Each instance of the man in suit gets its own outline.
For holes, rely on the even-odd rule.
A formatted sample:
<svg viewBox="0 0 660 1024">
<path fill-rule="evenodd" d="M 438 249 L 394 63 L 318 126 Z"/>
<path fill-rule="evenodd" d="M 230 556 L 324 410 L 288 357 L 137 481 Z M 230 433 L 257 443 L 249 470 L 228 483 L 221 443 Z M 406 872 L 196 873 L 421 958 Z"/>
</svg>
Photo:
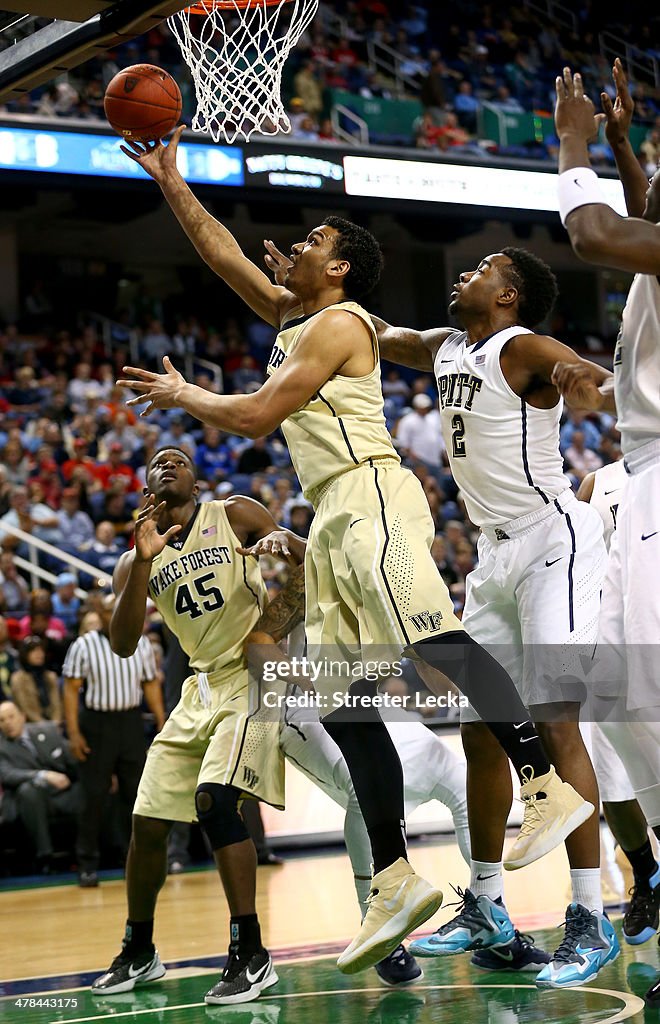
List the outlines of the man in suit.
<svg viewBox="0 0 660 1024">
<path fill-rule="evenodd" d="M 3 789 L 2 820 L 6 822 L 21 820 L 33 842 L 39 870 L 48 872 L 53 851 L 49 822 L 54 817 L 65 816 L 74 818 L 79 813 L 81 797 L 76 762 L 70 751 L 68 743 L 54 723 L 27 723 L 24 714 L 13 701 L 3 701 L 0 705 L 0 783 Z"/>
</svg>

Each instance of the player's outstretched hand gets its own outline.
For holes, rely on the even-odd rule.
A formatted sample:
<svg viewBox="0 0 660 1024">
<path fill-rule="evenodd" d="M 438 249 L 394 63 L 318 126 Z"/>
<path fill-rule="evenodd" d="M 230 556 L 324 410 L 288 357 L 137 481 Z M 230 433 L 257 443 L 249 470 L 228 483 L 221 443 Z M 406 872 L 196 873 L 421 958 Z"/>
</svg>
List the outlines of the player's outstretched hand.
<svg viewBox="0 0 660 1024">
<path fill-rule="evenodd" d="M 293 264 L 291 260 L 279 250 L 271 240 L 264 240 L 264 245 L 266 250 L 266 254 L 264 258 L 266 265 L 273 274 L 275 283 L 279 285 L 285 285 L 287 271 Z"/>
<path fill-rule="evenodd" d="M 569 67 L 564 67 L 563 75 L 556 78 L 556 92 L 555 123 L 558 136 L 561 140 L 562 136 L 577 136 L 589 141 L 597 136 L 600 125 L 605 118 L 605 114 L 596 114 L 594 105 L 589 97 L 585 94 L 581 75 L 577 72 L 573 75 Z"/>
<path fill-rule="evenodd" d="M 628 87 L 627 77 L 620 58 L 616 57 L 612 72 L 616 90 L 616 97 L 614 103 L 606 92 L 601 93 L 601 100 L 606 120 L 605 134 L 612 149 L 620 145 L 628 139 L 634 110 L 634 103 Z"/>
<path fill-rule="evenodd" d="M 556 362 L 550 379 L 570 407 L 582 410 L 597 411 L 603 406 L 604 398 L 598 384 L 594 381 L 590 367 L 581 363 L 563 362 Z"/>
<path fill-rule="evenodd" d="M 162 140 L 144 143 L 128 139 L 127 143 L 130 149 L 123 145 L 120 148 L 126 155 L 137 163 L 151 176 L 158 182 L 162 181 L 169 173 L 176 172 L 176 158 L 177 148 L 182 134 L 187 126 L 182 124 L 176 128 L 167 145 L 163 144 Z"/>
<path fill-rule="evenodd" d="M 148 403 L 145 409 L 141 411 L 140 417 L 148 416 L 154 409 L 168 409 L 177 407 L 180 390 L 186 383 L 185 379 L 181 373 L 176 370 L 168 356 L 163 356 L 164 374 L 159 374 L 136 367 L 126 366 L 122 368 L 123 372 L 131 375 L 132 379 L 125 378 L 117 380 L 117 385 L 123 388 L 138 392 L 138 396 L 127 401 L 128 407 Z"/>
<path fill-rule="evenodd" d="M 299 564 L 290 551 L 288 539 L 287 535 L 285 531 L 274 531 L 269 534 L 250 547 L 237 547 L 236 550 L 240 555 L 255 555 L 253 556 L 266 555 L 283 559 L 293 565 Z"/>
<path fill-rule="evenodd" d="M 165 532 L 161 534 L 158 530 L 158 518 L 167 505 L 164 501 L 157 505 L 153 494 L 149 494 L 145 504 L 140 511 L 136 520 L 134 536 L 135 556 L 138 561 L 149 562 L 164 549 L 170 539 L 178 533 L 182 527 L 178 524 L 172 526 Z"/>
</svg>

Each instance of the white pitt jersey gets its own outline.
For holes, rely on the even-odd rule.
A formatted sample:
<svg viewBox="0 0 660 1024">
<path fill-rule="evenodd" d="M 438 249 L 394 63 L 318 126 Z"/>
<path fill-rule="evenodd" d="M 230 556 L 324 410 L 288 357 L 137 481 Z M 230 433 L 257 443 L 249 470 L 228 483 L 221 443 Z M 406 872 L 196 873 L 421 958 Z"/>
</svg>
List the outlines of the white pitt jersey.
<svg viewBox="0 0 660 1024">
<path fill-rule="evenodd" d="M 638 274 L 633 281 L 624 310 L 614 358 L 615 395 L 622 450 L 625 455 L 647 443 L 660 438 L 660 352 L 658 346 L 660 335 L 660 284 L 656 276 Z"/>
<path fill-rule="evenodd" d="M 617 513 L 627 479 L 623 458 L 616 462 L 602 467 L 595 472 L 593 490 L 590 504 L 597 510 L 603 521 L 604 527 L 604 538 L 606 546 L 609 552 L 612 536 L 616 528 Z"/>
<path fill-rule="evenodd" d="M 515 325 L 470 345 L 466 332 L 455 332 L 441 346 L 433 363 L 438 388 L 443 431 L 452 473 L 465 501 L 471 521 L 479 527 L 495 527 L 533 512 L 554 500 L 571 485 L 563 471 L 563 459 L 559 450 L 559 425 L 563 404 L 561 398 L 552 409 L 535 409 L 514 393 L 503 376 L 499 356 L 507 340 L 533 331 Z"/>
</svg>

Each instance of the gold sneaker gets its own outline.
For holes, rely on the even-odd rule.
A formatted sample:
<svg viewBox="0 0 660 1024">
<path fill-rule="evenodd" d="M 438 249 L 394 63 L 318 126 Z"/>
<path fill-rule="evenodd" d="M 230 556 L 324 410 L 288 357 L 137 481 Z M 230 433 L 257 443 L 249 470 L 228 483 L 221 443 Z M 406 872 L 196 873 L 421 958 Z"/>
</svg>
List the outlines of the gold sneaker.
<svg viewBox="0 0 660 1024">
<path fill-rule="evenodd" d="M 534 779 L 533 771 L 529 768 L 529 778 L 525 778 L 520 790 L 520 795 L 525 804 L 524 816 L 519 835 L 504 861 L 504 868 L 508 870 L 519 869 L 543 857 L 562 842 L 594 813 L 594 806 L 582 798 L 571 785 L 562 781 L 552 767 L 549 773 Z"/>
<path fill-rule="evenodd" d="M 373 876 L 371 891 L 367 899 L 368 909 L 359 933 L 337 960 L 337 967 L 346 974 L 356 973 L 374 965 L 392 952 L 404 938 L 430 918 L 442 905 L 442 893 L 416 874 L 404 857 Z"/>
</svg>

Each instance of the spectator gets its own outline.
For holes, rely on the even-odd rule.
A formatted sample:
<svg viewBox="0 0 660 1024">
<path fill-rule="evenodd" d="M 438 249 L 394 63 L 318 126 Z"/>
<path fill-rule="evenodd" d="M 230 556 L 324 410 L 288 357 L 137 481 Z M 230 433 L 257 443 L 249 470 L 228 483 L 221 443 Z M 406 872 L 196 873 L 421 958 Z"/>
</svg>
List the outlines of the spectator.
<svg viewBox="0 0 660 1024">
<path fill-rule="evenodd" d="M 304 102 L 300 96 L 294 96 L 290 101 L 287 113 L 291 124 L 291 130 L 293 134 L 299 127 L 302 121 L 309 115 L 305 107 Z"/>
<path fill-rule="evenodd" d="M 98 381 L 94 380 L 92 376 L 92 365 L 88 362 L 81 362 L 76 365 L 73 378 L 67 388 L 67 396 L 70 407 L 76 413 L 86 413 L 89 399 L 100 399 L 103 395 L 102 388 Z"/>
<path fill-rule="evenodd" d="M 592 450 L 585 447 L 585 434 L 580 430 L 573 430 L 570 446 L 564 452 L 565 459 L 579 482 L 589 473 L 595 471 L 603 465 L 602 458 Z"/>
<path fill-rule="evenodd" d="M 640 146 L 640 156 L 644 171 L 649 177 L 653 176 L 660 165 L 660 127 L 655 127 L 649 131 Z"/>
<path fill-rule="evenodd" d="M 496 108 L 500 112 L 504 114 L 522 114 L 525 112 L 523 107 L 517 98 L 511 95 L 509 88 L 505 85 L 500 85 L 497 89 L 495 96 L 488 101 L 489 105 Z"/>
<path fill-rule="evenodd" d="M 103 436 L 103 446 L 105 455 L 107 458 L 113 445 L 119 445 L 122 462 L 130 462 L 140 445 L 140 441 L 136 430 L 129 420 L 129 411 L 121 407 L 114 412 L 112 429 Z"/>
<path fill-rule="evenodd" d="M 57 576 L 55 591 L 52 598 L 54 614 L 64 622 L 70 635 L 76 631 L 81 603 L 75 592 L 77 584 L 76 576 L 71 572 L 63 572 Z"/>
<path fill-rule="evenodd" d="M 477 130 L 477 115 L 480 108 L 479 100 L 473 94 L 472 84 L 465 79 L 459 83 L 457 92 L 454 98 L 453 105 L 460 124 L 467 131 L 474 134 Z"/>
<path fill-rule="evenodd" d="M 69 483 L 78 482 L 82 484 L 88 489 L 93 490 L 100 489 L 101 485 L 96 476 L 96 463 L 89 453 L 89 442 L 87 438 L 81 437 L 75 437 L 73 441 L 74 456 L 63 463 L 61 471 L 65 481 Z"/>
<path fill-rule="evenodd" d="M 445 585 L 449 588 L 458 582 L 458 576 L 456 571 L 449 562 L 447 556 L 447 547 L 445 539 L 442 534 L 436 534 L 432 543 L 431 552 L 432 556 Z"/>
<path fill-rule="evenodd" d="M 250 444 L 243 449 L 238 462 L 237 469 L 239 473 L 249 474 L 266 471 L 272 466 L 272 459 L 269 450 L 266 437 L 256 439 Z"/>
<path fill-rule="evenodd" d="M 67 632 L 64 622 L 53 614 L 52 597 L 46 589 L 37 589 L 32 591 L 30 596 L 29 613 L 19 621 L 19 637 L 22 641 L 28 636 L 37 636 L 56 644 L 66 638 Z"/>
<path fill-rule="evenodd" d="M 99 631 L 102 626 L 102 619 L 100 614 L 94 610 L 86 611 L 81 619 L 79 628 L 78 635 L 82 636 L 87 633 L 94 630 Z"/>
<path fill-rule="evenodd" d="M 48 720 L 60 724 L 62 720 L 62 707 L 57 674 L 46 668 L 46 658 L 47 654 L 45 641 L 39 636 L 28 636 L 21 642 L 18 653 L 20 666 L 12 675 L 10 682 L 12 698 L 23 713 L 28 722 L 37 722 Z"/>
<path fill-rule="evenodd" d="M 68 742 L 54 723 L 27 724 L 25 717 L 13 701 L 5 701 L 0 706 L 0 783 L 4 789 L 2 809 L 4 822 L 21 821 L 29 834 L 35 849 L 38 870 L 45 873 L 50 872 L 53 853 L 50 822 L 54 816 L 76 817 L 80 809 L 80 787 L 77 781 L 77 767 Z"/>
<path fill-rule="evenodd" d="M 171 447 L 180 448 L 187 452 L 194 461 L 196 453 L 196 443 L 192 434 L 186 430 L 183 418 L 179 415 L 174 415 L 169 422 L 169 429 L 164 430 L 160 439 L 159 447 Z"/>
<path fill-rule="evenodd" d="M 331 118 L 323 118 L 320 123 L 319 132 L 319 141 L 329 142 L 338 141 L 334 131 Z"/>
<path fill-rule="evenodd" d="M 133 469 L 129 464 L 123 461 L 124 448 L 121 441 L 115 440 L 109 445 L 107 462 L 96 464 L 93 472 L 96 479 L 100 482 L 102 490 L 107 492 L 119 485 L 124 492 L 134 493 L 140 491 L 141 487 L 140 482 Z"/>
<path fill-rule="evenodd" d="M 573 434 L 577 429 L 583 433 L 585 446 L 593 450 L 598 450 L 600 443 L 600 431 L 592 421 L 586 417 L 585 413 L 570 410 L 566 421 L 562 426 L 560 430 L 560 449 L 563 454 L 572 443 Z"/>
<path fill-rule="evenodd" d="M 98 511 L 97 517 L 99 521 L 106 521 L 112 524 L 117 541 L 126 547 L 133 533 L 134 525 L 134 511 L 135 505 L 129 501 L 121 483 L 113 485 L 113 489 L 106 493 L 103 502 Z"/>
<path fill-rule="evenodd" d="M 304 108 L 312 118 L 317 118 L 321 113 L 323 106 L 322 88 L 319 79 L 319 69 L 313 60 L 307 60 L 294 77 L 294 86 L 296 95 L 302 100 Z"/>
<path fill-rule="evenodd" d="M 229 474 L 232 469 L 233 461 L 230 449 L 226 441 L 226 436 L 214 427 L 204 425 L 203 432 L 203 438 L 196 451 L 195 461 L 200 479 L 212 482 Z"/>
<path fill-rule="evenodd" d="M 171 354 L 172 348 L 172 342 L 170 337 L 164 330 L 162 322 L 158 319 L 152 319 L 150 322 L 142 340 L 141 349 L 147 359 L 158 364 L 158 368 L 160 371 L 163 356 Z"/>
<path fill-rule="evenodd" d="M 29 607 L 30 593 L 27 582 L 19 573 L 14 558 L 13 551 L 3 549 L 0 553 L 0 583 L 4 600 L 3 605 L 5 611 L 14 617 L 24 615 Z"/>
<path fill-rule="evenodd" d="M 13 488 L 12 484 L 9 482 L 6 469 L 4 465 L 0 465 L 0 517 L 7 513 L 10 507 Z"/>
<path fill-rule="evenodd" d="M 440 413 L 433 406 L 433 400 L 426 394 L 422 393 L 414 396 L 412 403 L 412 410 L 399 420 L 396 431 L 397 446 L 406 459 L 418 460 L 431 469 L 437 469 L 442 465 L 445 448 L 442 437 Z"/>
<path fill-rule="evenodd" d="M 11 677 L 18 667 L 18 657 L 16 649 L 11 644 L 8 626 L 6 619 L 0 615 L 0 701 L 3 701 L 11 697 Z"/>
<path fill-rule="evenodd" d="M 470 136 L 460 125 L 456 114 L 452 112 L 448 112 L 445 117 L 444 123 L 437 130 L 436 146 L 441 149 L 461 147 L 467 145 L 470 141 Z"/>
<path fill-rule="evenodd" d="M 425 109 L 431 116 L 433 122 L 437 124 L 441 122 L 447 102 L 444 78 L 448 75 L 448 71 L 441 59 L 438 51 L 432 51 L 430 55 L 430 65 L 426 77 L 422 80 L 420 90 L 420 99 Z"/>
<path fill-rule="evenodd" d="M 62 490 L 61 501 L 61 507 L 58 513 L 58 524 L 63 540 L 68 550 L 78 553 L 83 546 L 94 541 L 94 528 L 93 523 L 89 515 L 80 509 L 80 502 L 79 491 L 73 487 L 69 487 Z"/>
<path fill-rule="evenodd" d="M 107 574 L 111 575 L 120 556 L 126 547 L 118 542 L 112 521 L 102 520 L 96 527 L 94 540 L 91 545 L 81 551 L 81 557 L 90 564 Z M 85 589 L 93 584 L 93 580 L 89 577 L 85 577 L 81 582 Z"/>
<path fill-rule="evenodd" d="M 126 846 L 130 833 L 130 817 L 145 759 L 146 745 L 140 709 L 143 695 L 156 720 L 157 730 L 162 729 L 165 719 L 161 687 L 156 678 L 156 668 L 150 643 L 143 634 L 131 658 L 121 658 L 113 652 L 108 639 L 108 630 L 115 597 L 109 596 L 103 606 L 101 631 L 89 631 L 74 641 L 67 653 L 64 664 L 64 704 L 67 728 L 73 755 L 78 760 L 83 793 L 83 803 L 77 843 L 80 886 L 93 887 L 98 885 L 99 838 L 103 812 L 114 774 L 117 778 L 120 799 L 122 803 Z M 79 693 L 84 681 L 86 685 L 83 708 L 79 713 Z"/>
<path fill-rule="evenodd" d="M 32 468 L 32 464 L 28 454 L 18 439 L 12 439 L 7 441 L 1 453 L 3 467 L 6 480 L 12 485 L 24 485 Z"/>
<path fill-rule="evenodd" d="M 27 487 L 20 486 L 15 488 L 11 498 L 11 509 L 0 520 L 0 542 L 17 547 L 20 554 L 27 554 L 27 545 L 2 528 L 4 524 L 21 530 L 49 543 L 57 544 L 62 540 L 57 512 L 41 502 L 30 504 Z"/>
</svg>

